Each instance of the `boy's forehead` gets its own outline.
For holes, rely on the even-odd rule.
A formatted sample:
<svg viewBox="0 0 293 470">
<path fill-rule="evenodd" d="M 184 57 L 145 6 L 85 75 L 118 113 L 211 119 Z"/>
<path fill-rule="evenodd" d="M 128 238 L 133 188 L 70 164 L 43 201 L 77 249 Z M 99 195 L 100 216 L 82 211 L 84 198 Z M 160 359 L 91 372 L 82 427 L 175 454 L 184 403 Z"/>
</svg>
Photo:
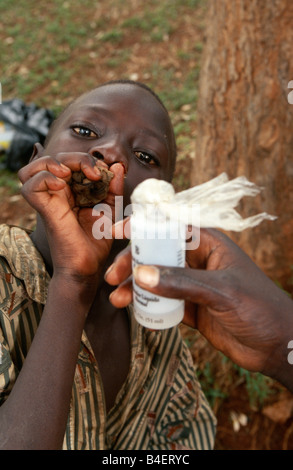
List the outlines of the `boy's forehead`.
<svg viewBox="0 0 293 470">
<path fill-rule="evenodd" d="M 99 104 L 106 106 L 111 106 L 111 109 L 121 111 L 121 106 L 131 106 L 131 108 L 148 112 L 163 116 L 167 119 L 167 114 L 163 107 L 155 97 L 148 90 L 133 84 L 124 84 L 116 83 L 114 84 L 105 84 L 83 95 L 75 101 L 74 105 L 77 107 L 84 105 L 99 106 Z"/>
</svg>

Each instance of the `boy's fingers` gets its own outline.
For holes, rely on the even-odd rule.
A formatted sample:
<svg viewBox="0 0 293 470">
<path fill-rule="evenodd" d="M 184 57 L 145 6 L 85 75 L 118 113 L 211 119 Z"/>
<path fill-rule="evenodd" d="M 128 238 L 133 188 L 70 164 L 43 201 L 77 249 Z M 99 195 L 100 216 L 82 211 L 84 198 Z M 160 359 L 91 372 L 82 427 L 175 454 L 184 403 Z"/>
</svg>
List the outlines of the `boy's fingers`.
<svg viewBox="0 0 293 470">
<path fill-rule="evenodd" d="M 49 172 L 58 177 L 63 178 L 71 174 L 70 169 L 56 160 L 49 157 L 45 157 L 35 160 L 19 170 L 18 175 L 19 179 L 23 184 L 31 178 L 37 174 L 44 171 Z"/>
<path fill-rule="evenodd" d="M 124 180 L 124 169 L 123 165 L 119 163 L 115 163 L 108 169 L 115 175 L 110 182 L 109 187 L 108 193 L 106 197 L 103 201 L 103 203 L 107 204 L 111 207 L 115 209 L 115 219 L 123 217 L 123 202 Z"/>
<path fill-rule="evenodd" d="M 119 163 L 115 163 L 108 169 L 115 174 L 114 175 L 114 176 L 110 183 L 109 188 L 109 192 L 110 192 L 116 195 L 123 195 L 124 186 L 124 182 L 125 170 L 123 165 Z"/>
<path fill-rule="evenodd" d="M 101 177 L 101 173 L 97 166 L 97 161 L 95 158 L 88 154 L 80 152 L 68 152 L 64 153 L 60 153 L 55 157 L 47 156 L 43 156 L 32 161 L 20 170 L 18 174 L 22 183 L 26 181 L 40 171 L 49 171 L 56 176 L 69 179 L 72 171 L 83 171 L 86 177 L 92 180 L 99 180 Z M 103 166 L 108 169 L 108 166 L 103 162 L 99 160 L 99 166 Z"/>
<path fill-rule="evenodd" d="M 39 207 L 41 213 L 43 204 L 39 201 L 37 196 L 46 195 L 50 198 L 49 191 L 58 191 L 63 189 L 66 185 L 65 181 L 53 175 L 49 172 L 42 171 L 31 178 L 23 185 L 21 192 L 25 199 L 30 202 L 33 207 L 37 208 Z"/>
<path fill-rule="evenodd" d="M 186 268 L 179 268 L 137 265 L 132 273 L 136 283 L 141 287 L 149 291 L 165 297 L 183 299 L 196 303 L 208 305 L 216 309 L 224 309 L 229 307 L 234 298 L 230 295 L 231 289 L 227 287 L 232 283 L 227 280 L 225 272 L 217 271 L 205 271 Z"/>
<path fill-rule="evenodd" d="M 94 157 L 86 153 L 78 152 L 68 152 L 64 153 L 59 153 L 56 158 L 59 162 L 68 167 L 72 171 L 82 171 L 86 177 L 92 180 L 97 180 L 101 179 L 101 173 L 97 165 L 104 167 L 107 169 L 109 169 L 107 164 L 100 160 L 98 160 Z"/>
</svg>

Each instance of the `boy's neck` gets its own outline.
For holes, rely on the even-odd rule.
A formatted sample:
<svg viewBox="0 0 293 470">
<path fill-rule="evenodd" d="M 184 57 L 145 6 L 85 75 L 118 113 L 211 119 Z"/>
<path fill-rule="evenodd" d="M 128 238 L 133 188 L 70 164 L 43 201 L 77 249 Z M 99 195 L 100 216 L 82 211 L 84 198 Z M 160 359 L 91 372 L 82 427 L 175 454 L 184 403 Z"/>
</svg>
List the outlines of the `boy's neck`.
<svg viewBox="0 0 293 470">
<path fill-rule="evenodd" d="M 50 251 L 45 232 L 43 225 L 38 223 L 36 227 L 35 231 L 30 234 L 30 237 L 33 243 L 39 252 L 42 256 L 46 266 L 48 273 L 49 273 L 51 277 L 53 273 L 52 262 Z"/>
</svg>

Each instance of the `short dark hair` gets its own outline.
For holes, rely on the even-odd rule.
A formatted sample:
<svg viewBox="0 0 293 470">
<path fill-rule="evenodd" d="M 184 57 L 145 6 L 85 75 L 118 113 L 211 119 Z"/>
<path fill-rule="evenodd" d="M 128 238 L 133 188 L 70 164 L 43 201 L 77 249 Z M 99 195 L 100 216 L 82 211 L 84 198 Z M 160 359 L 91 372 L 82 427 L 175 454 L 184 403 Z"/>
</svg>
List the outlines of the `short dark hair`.
<svg viewBox="0 0 293 470">
<path fill-rule="evenodd" d="M 160 104 L 164 109 L 167 114 L 169 114 L 169 112 L 160 98 L 157 93 L 154 92 L 149 86 L 142 82 L 136 81 L 129 79 L 119 79 L 115 80 L 111 80 L 102 84 L 96 88 L 98 88 L 113 84 L 128 84 L 138 86 L 146 90 L 153 95 Z"/>
</svg>

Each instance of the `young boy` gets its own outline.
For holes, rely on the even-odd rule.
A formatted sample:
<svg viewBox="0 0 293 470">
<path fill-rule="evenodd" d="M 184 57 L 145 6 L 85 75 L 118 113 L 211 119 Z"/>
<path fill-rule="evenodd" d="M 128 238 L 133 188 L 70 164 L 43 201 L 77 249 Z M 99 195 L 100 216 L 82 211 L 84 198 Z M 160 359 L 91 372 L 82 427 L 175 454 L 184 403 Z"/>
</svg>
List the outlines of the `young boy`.
<svg viewBox="0 0 293 470">
<path fill-rule="evenodd" d="M 73 171 L 82 170 L 89 180 L 100 180 L 101 174 L 95 163 L 101 161 L 114 175 L 104 202 L 114 209 L 115 196 L 123 196 L 124 206 L 129 205 L 131 192 L 138 183 L 149 177 L 171 180 L 175 164 L 176 148 L 174 136 L 168 113 L 158 98 L 145 85 L 124 81 L 105 84 L 83 95 L 68 106 L 53 125 L 44 148 L 37 144 L 31 162 L 19 172 L 23 195 L 39 214 L 36 231 L 29 235 L 21 229 L 4 225 L 0 229 L 0 336 L 1 348 L 0 377 L 0 449 L 123 449 L 127 450 L 152 449 L 211 449 L 214 441 L 215 420 L 197 381 L 189 352 L 177 328 L 159 331 L 147 330 L 136 323 L 129 308 L 115 308 L 109 301 L 112 287 L 104 281 L 105 272 L 125 245 L 124 240 L 94 239 L 92 229 L 95 219 L 90 208 L 78 208 L 68 183 Z"/>
</svg>

